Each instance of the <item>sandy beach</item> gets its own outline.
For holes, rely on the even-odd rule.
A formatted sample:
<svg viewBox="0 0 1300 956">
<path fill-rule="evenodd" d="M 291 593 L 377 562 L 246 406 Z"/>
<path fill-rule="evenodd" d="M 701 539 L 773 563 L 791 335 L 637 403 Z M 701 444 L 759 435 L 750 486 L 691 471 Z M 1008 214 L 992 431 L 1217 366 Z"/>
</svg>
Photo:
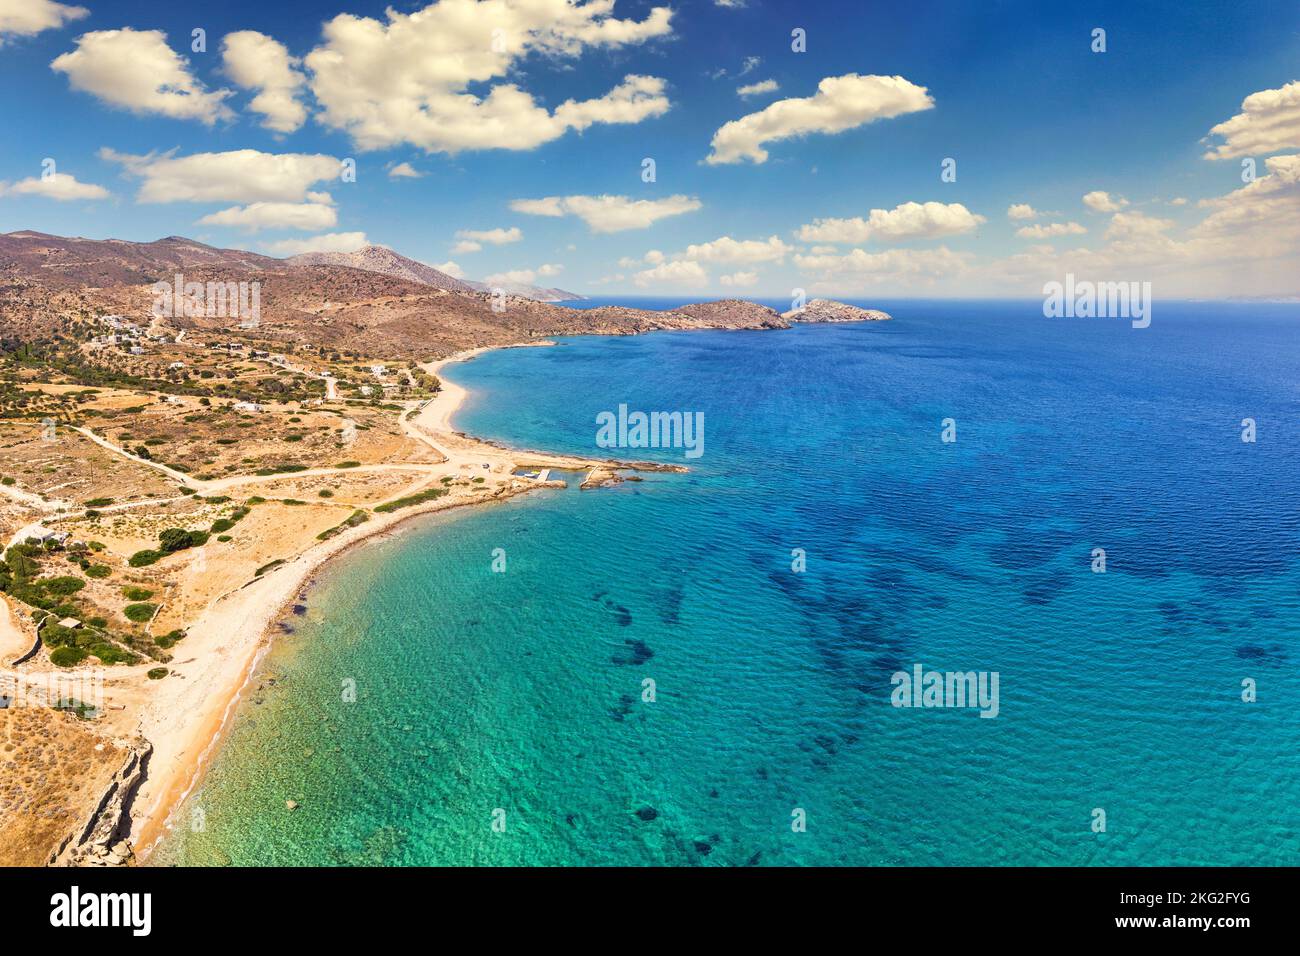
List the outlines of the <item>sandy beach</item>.
<svg viewBox="0 0 1300 956">
<path fill-rule="evenodd" d="M 183 825 L 183 801 L 199 782 L 210 758 L 220 745 L 228 720 L 272 640 L 271 626 L 294 602 L 323 563 L 411 518 L 460 507 L 497 501 L 544 487 L 559 487 L 558 482 L 538 482 L 513 476 L 514 470 L 524 466 L 605 471 L 612 462 L 507 449 L 454 432 L 451 419 L 469 393 L 462 387 L 443 378 L 441 390 L 411 418 L 402 420 L 409 433 L 433 447 L 445 460 L 440 471 L 490 477 L 474 495 L 452 495 L 389 514 L 374 513 L 368 521 L 313 546 L 246 585 L 216 598 L 188 628 L 188 635 L 171 665 L 171 674 L 138 702 L 138 732 L 154 746 L 146 778 L 136 795 L 131 815 L 129 839 L 138 862 L 146 862 L 150 851 L 172 826 Z M 132 667 L 111 670 L 107 698 L 114 702 L 116 688 L 132 697 L 141 694 L 137 678 L 134 692 L 121 686 Z M 421 366 L 433 375 L 454 363 L 468 360 L 490 349 L 473 349 Z"/>
</svg>

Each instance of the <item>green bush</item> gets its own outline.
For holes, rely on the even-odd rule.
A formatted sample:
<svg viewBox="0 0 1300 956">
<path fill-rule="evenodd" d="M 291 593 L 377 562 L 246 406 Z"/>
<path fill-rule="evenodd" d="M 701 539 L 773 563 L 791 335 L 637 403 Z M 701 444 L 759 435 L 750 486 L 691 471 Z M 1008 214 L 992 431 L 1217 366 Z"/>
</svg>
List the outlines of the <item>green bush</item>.
<svg viewBox="0 0 1300 956">
<path fill-rule="evenodd" d="M 164 678 L 168 673 L 168 669 L 164 667 L 159 667 L 155 668 L 151 668 L 147 673 L 147 678 L 153 680 L 158 680 Z"/>
<path fill-rule="evenodd" d="M 186 636 L 186 631 L 179 629 L 175 629 L 165 635 L 159 636 L 154 639 L 156 645 L 165 649 L 173 646 Z"/>
<path fill-rule="evenodd" d="M 358 461 L 348 460 L 336 464 L 335 467 L 341 469 L 360 467 L 361 463 Z"/>
<path fill-rule="evenodd" d="M 111 575 L 111 568 L 106 565 L 91 565 L 85 569 L 85 574 L 89 577 L 97 579 L 102 579 Z"/>
<path fill-rule="evenodd" d="M 318 491 L 318 496 L 324 498 L 332 498 L 334 494 L 332 490 L 328 489 L 322 489 Z"/>
<path fill-rule="evenodd" d="M 85 587 L 86 582 L 74 576 L 62 576 L 53 578 L 43 579 L 35 583 L 44 587 L 49 593 L 61 596 L 68 596 L 76 593 Z"/>
<path fill-rule="evenodd" d="M 226 534 L 218 535 L 216 540 L 223 543 L 228 542 L 232 540 L 232 536 Z"/>
<path fill-rule="evenodd" d="M 146 549 L 135 553 L 130 558 L 128 562 L 131 567 L 142 567 L 151 565 L 166 555 L 162 551 Z"/>
<path fill-rule="evenodd" d="M 444 488 L 432 488 L 377 506 L 373 510 L 378 513 L 390 513 L 403 508 L 419 504 L 442 497 L 449 492 Z"/>
<path fill-rule="evenodd" d="M 201 531 L 188 531 L 178 528 L 170 528 L 164 530 L 159 536 L 160 545 L 163 552 L 172 553 L 186 549 L 203 545 L 209 539 L 209 533 Z"/>
<path fill-rule="evenodd" d="M 231 529 L 235 526 L 235 522 L 226 518 L 215 520 L 210 529 L 211 533 L 218 533 L 227 531 Z"/>
<path fill-rule="evenodd" d="M 74 666 L 82 661 L 88 656 L 86 651 L 80 648 L 69 646 L 59 646 L 50 652 L 50 661 L 57 666 L 64 667 Z"/>
<path fill-rule="evenodd" d="M 39 633 L 42 642 L 46 647 L 73 646 L 77 643 L 78 633 L 77 629 L 63 627 L 57 623 L 54 616 L 50 616 L 40 628 Z"/>
<path fill-rule="evenodd" d="M 112 644 L 101 642 L 88 647 L 89 653 L 96 657 L 105 665 L 111 665 L 117 663 L 132 663 L 136 660 L 135 656 Z"/>
<path fill-rule="evenodd" d="M 136 586 L 126 586 L 122 588 L 123 596 L 132 601 L 144 601 L 149 599 L 154 593 L 152 590 Z"/>
<path fill-rule="evenodd" d="M 127 605 L 124 609 L 123 613 L 130 620 L 137 623 L 143 623 L 149 621 L 153 616 L 157 609 L 157 604 L 144 602 Z"/>
<path fill-rule="evenodd" d="M 110 505 L 114 502 L 114 499 L 110 497 L 100 497 L 98 498 L 90 499 L 84 503 L 87 508 L 98 508 Z"/>
</svg>

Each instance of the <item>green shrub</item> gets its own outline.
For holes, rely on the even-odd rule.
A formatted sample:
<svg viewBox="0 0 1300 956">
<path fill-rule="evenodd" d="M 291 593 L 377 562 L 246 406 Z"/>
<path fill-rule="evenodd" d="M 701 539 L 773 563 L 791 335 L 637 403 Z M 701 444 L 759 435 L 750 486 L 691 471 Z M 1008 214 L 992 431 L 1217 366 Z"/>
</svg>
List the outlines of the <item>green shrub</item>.
<svg viewBox="0 0 1300 956">
<path fill-rule="evenodd" d="M 111 665 L 117 663 L 133 663 L 137 658 L 133 655 L 114 645 L 106 642 L 100 642 L 90 646 L 88 650 L 90 654 L 96 657 L 105 665 Z"/>
<path fill-rule="evenodd" d="M 208 539 L 210 533 L 201 531 L 189 531 L 178 528 L 169 528 L 160 533 L 159 538 L 161 548 L 164 552 L 171 553 L 186 549 L 203 545 Z"/>
<path fill-rule="evenodd" d="M 317 535 L 318 540 L 327 540 L 339 534 L 346 529 L 354 527 L 368 520 L 370 516 L 363 510 L 357 510 L 347 519 L 339 525 L 325 530 Z"/>
<path fill-rule="evenodd" d="M 259 476 L 266 476 L 280 474 L 294 473 L 307 470 L 308 466 L 300 464 L 292 464 L 286 463 L 263 468 L 258 470 L 254 473 Z"/>
<path fill-rule="evenodd" d="M 98 498 L 90 499 L 84 503 L 87 508 L 100 508 L 112 504 L 115 500 L 110 497 L 100 497 Z"/>
<path fill-rule="evenodd" d="M 228 542 L 232 540 L 232 536 L 226 534 L 218 535 L 216 540 L 223 543 Z"/>
<path fill-rule="evenodd" d="M 335 467 L 341 469 L 353 468 L 360 467 L 361 463 L 358 461 L 348 460 L 336 464 Z"/>
<path fill-rule="evenodd" d="M 227 531 L 231 529 L 235 526 L 235 522 L 226 518 L 215 520 L 210 529 L 211 533 L 218 533 Z"/>
<path fill-rule="evenodd" d="M 97 579 L 102 579 L 111 575 L 111 568 L 106 565 L 91 565 L 85 569 L 85 574 L 89 577 Z"/>
<path fill-rule="evenodd" d="M 144 601 L 149 599 L 154 593 L 152 590 L 136 586 L 126 586 L 122 588 L 123 596 L 132 601 Z"/>
<path fill-rule="evenodd" d="M 44 587 L 49 593 L 61 596 L 68 596 L 76 593 L 85 587 L 86 582 L 74 576 L 62 576 L 53 578 L 43 579 L 35 583 Z"/>
<path fill-rule="evenodd" d="M 332 498 L 334 494 L 332 490 L 328 489 L 322 489 L 318 491 L 318 496 L 324 498 Z"/>
<path fill-rule="evenodd" d="M 164 667 L 159 667 L 155 668 L 151 668 L 147 673 L 147 678 L 151 680 L 158 680 L 164 678 L 168 673 L 168 669 Z"/>
<path fill-rule="evenodd" d="M 161 558 L 165 556 L 164 552 L 156 550 L 146 549 L 135 553 L 130 558 L 128 562 L 131 567 L 145 567 L 157 562 Z"/>
<path fill-rule="evenodd" d="M 448 493 L 447 488 L 432 488 L 377 506 L 373 510 L 378 513 L 390 513 L 400 509 L 412 506 L 442 497 Z"/>
<path fill-rule="evenodd" d="M 184 630 L 176 629 L 165 635 L 155 637 L 154 641 L 157 646 L 164 649 L 169 649 L 186 636 Z"/>
<path fill-rule="evenodd" d="M 260 577 L 265 573 L 285 563 L 285 559 L 277 559 L 259 568 L 255 572 L 255 576 Z"/>
<path fill-rule="evenodd" d="M 124 615 L 130 620 L 137 623 L 143 623 L 149 621 L 153 616 L 157 609 L 157 604 L 143 602 L 145 603 L 136 603 L 127 605 L 123 611 Z"/>
<path fill-rule="evenodd" d="M 58 667 L 69 667 L 78 664 L 88 656 L 86 651 L 80 648 L 69 646 L 59 646 L 50 652 L 50 661 Z"/>
<path fill-rule="evenodd" d="M 64 627 L 58 624 L 55 615 L 50 615 L 39 629 L 39 634 L 42 642 L 46 647 L 75 646 L 79 635 L 77 629 Z"/>
</svg>

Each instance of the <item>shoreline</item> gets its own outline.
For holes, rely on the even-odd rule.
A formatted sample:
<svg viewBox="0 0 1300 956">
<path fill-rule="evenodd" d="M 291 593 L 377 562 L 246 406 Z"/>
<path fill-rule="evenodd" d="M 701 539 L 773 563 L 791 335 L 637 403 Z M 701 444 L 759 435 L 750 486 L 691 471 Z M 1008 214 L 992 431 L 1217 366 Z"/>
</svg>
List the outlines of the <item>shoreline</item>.
<svg viewBox="0 0 1300 956">
<path fill-rule="evenodd" d="M 439 499 L 389 514 L 372 513 L 369 521 L 307 548 L 267 574 L 215 599 L 190 627 L 182 649 L 190 656 L 172 665 L 173 673 L 142 708 L 137 732 L 154 746 L 148 773 L 137 794 L 125 838 L 134 853 L 134 865 L 148 865 L 149 856 L 174 825 L 178 812 L 201 782 L 228 729 L 231 717 L 273 640 L 272 625 L 281 618 L 316 572 L 354 547 L 413 519 L 441 512 L 499 501 L 544 488 L 562 488 L 563 482 L 519 479 L 497 487 L 493 493 L 472 498 Z M 442 369 L 500 349 L 556 346 L 550 338 L 503 345 L 474 347 L 419 365 L 422 370 L 438 377 L 442 388 L 410 418 L 402 416 L 403 429 L 442 455 L 449 470 L 475 468 L 484 459 L 504 468 L 537 467 L 590 473 L 582 488 L 596 488 L 621 481 L 618 470 L 685 472 L 685 467 L 657 462 L 591 458 L 512 448 L 456 431 L 451 420 L 470 394 L 466 388 L 441 376 Z M 179 674 L 177 668 L 194 665 L 193 673 Z"/>
<path fill-rule="evenodd" d="M 133 849 L 136 865 L 148 865 L 149 856 L 177 822 L 178 812 L 200 783 L 224 739 L 233 714 L 273 641 L 272 627 L 325 565 L 357 546 L 417 517 L 500 501 L 543 488 L 561 487 L 556 481 L 499 488 L 496 493 L 472 499 L 437 500 L 389 514 L 373 514 L 367 522 L 308 548 L 267 574 L 217 599 L 191 626 L 183 647 L 186 654 L 140 715 L 138 732 L 154 746 L 147 777 L 136 794 L 135 807 L 126 839 Z M 432 444 L 450 439 L 472 451 L 502 459 L 542 457 L 581 471 L 609 462 L 503 448 L 453 431 L 450 420 L 470 394 L 467 389 L 440 376 L 443 368 L 500 348 L 551 346 L 547 341 L 465 350 L 420 366 L 440 379 L 443 388 L 409 421 Z M 442 450 L 450 466 L 462 449 Z M 193 672 L 178 674 L 176 670 L 194 664 Z"/>
</svg>

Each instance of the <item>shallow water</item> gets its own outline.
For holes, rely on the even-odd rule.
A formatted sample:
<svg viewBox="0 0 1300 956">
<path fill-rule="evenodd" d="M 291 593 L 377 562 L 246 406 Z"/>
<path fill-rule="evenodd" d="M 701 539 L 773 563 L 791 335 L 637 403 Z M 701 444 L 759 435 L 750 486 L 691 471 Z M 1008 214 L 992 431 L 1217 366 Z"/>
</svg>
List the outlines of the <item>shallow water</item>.
<svg viewBox="0 0 1300 956">
<path fill-rule="evenodd" d="M 1294 452 L 1300 433 L 1300 307 L 1159 303 L 1149 330 L 1118 320 L 1044 320 L 1038 302 L 883 302 L 896 321 L 769 332 L 701 332 L 561 340 L 559 347 L 498 351 L 450 371 L 473 392 L 457 427 L 522 446 L 597 455 L 595 415 L 618 408 L 704 412 L 704 456 L 686 461 L 682 449 L 628 450 L 624 456 L 686 463 L 692 470 L 591 492 L 547 492 L 480 509 L 425 518 L 330 565 L 262 669 L 270 684 L 241 704 L 228 742 L 155 862 L 273 864 L 1292 864 L 1300 851 L 1300 501 Z M 998 673 L 999 712 L 891 707 L 891 674 L 917 665 L 942 670 Z M 1093 548 L 1107 550 L 1107 573 L 1091 572 Z M 1245 417 L 1256 419 L 1258 442 L 1239 439 Z M 943 418 L 956 420 L 956 442 L 940 441 Z M 1245 678 L 1259 685 L 1255 703 L 1241 701 Z M 792 549 L 806 552 L 806 571 L 792 572 Z M 1093 833 L 1095 809 L 1106 811 L 1106 833 Z"/>
</svg>

